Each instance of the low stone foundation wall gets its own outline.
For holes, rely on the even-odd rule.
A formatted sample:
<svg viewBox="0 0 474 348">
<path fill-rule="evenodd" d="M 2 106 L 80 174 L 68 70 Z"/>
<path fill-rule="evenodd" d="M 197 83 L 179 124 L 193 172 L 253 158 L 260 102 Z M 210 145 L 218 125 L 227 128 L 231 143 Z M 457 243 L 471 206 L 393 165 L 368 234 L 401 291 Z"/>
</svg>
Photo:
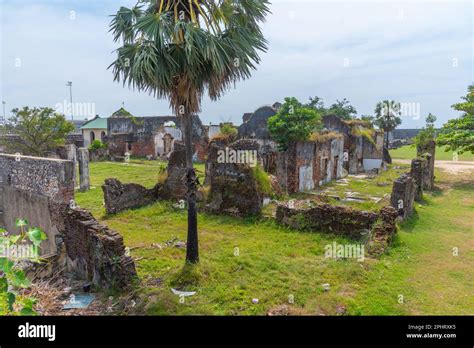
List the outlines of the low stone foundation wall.
<svg viewBox="0 0 474 348">
<path fill-rule="evenodd" d="M 377 213 L 356 210 L 349 207 L 326 204 L 319 204 L 310 208 L 291 208 L 286 205 L 280 204 L 277 208 L 276 216 L 277 222 L 291 227 L 296 229 L 338 234 L 343 235 L 355 239 L 360 239 L 363 234 L 370 230 L 373 225 L 376 221 L 378 217 Z"/>
<path fill-rule="evenodd" d="M 383 207 L 379 213 L 356 210 L 350 207 L 332 205 L 319 203 L 312 207 L 304 208 L 291 208 L 286 204 L 279 204 L 277 208 L 276 217 L 276 221 L 281 224 L 300 230 L 316 232 L 328 233 L 345 236 L 355 240 L 367 242 L 369 254 L 377 255 L 383 252 L 390 242 L 397 231 L 396 224 L 397 211 L 393 208 L 389 206 Z"/>
<path fill-rule="evenodd" d="M 140 185 L 132 183 L 127 184 L 123 184 L 117 179 L 110 178 L 105 180 L 105 184 L 101 186 L 104 193 L 104 200 L 106 212 L 108 214 L 115 214 L 130 209 L 142 207 L 153 203 L 159 199 L 161 185 L 157 184 L 153 189 L 148 189 Z"/>
</svg>

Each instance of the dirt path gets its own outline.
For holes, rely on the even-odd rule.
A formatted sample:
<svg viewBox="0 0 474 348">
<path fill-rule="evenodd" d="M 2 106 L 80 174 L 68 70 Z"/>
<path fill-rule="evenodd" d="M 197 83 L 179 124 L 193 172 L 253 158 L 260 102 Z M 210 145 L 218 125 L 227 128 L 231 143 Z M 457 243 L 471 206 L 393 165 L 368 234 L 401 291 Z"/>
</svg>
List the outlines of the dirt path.
<svg viewBox="0 0 474 348">
<path fill-rule="evenodd" d="M 442 169 L 450 173 L 457 174 L 464 172 L 474 172 L 474 162 L 470 161 L 454 161 L 437 160 L 435 163 L 435 167 Z M 410 164 L 412 160 L 400 159 L 394 159 L 393 162 L 395 163 Z"/>
</svg>

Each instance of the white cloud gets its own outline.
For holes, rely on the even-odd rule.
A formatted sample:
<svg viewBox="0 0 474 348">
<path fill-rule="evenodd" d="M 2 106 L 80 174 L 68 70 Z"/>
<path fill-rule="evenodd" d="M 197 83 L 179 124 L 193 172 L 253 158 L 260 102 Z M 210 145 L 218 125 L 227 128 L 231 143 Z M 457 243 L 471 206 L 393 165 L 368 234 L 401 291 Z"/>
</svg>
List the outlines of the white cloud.
<svg viewBox="0 0 474 348">
<path fill-rule="evenodd" d="M 201 116 L 204 122 L 230 120 L 240 124 L 242 114 L 264 104 L 270 104 L 287 96 L 295 96 L 303 100 L 312 95 L 322 96 L 328 105 L 337 99 L 348 98 L 361 114 L 371 113 L 376 102 L 384 98 L 420 102 L 422 114 L 430 112 L 438 114 L 439 124 L 456 115 L 449 107 L 464 94 L 468 84 L 473 81 L 472 32 L 472 3 L 465 1 L 273 1 L 272 12 L 264 26 L 264 31 L 269 41 L 269 52 L 262 55 L 262 62 L 250 80 L 238 83 L 236 90 L 230 90 L 219 102 L 204 101 Z M 115 46 L 108 31 L 109 15 L 122 5 L 130 6 L 134 1 L 29 1 L 24 6 L 10 0 L 2 3 L 3 16 L 1 21 L 2 63 L 1 93 L 9 108 L 27 105 L 52 106 L 69 98 L 66 81 L 73 81 L 74 101 L 95 103 L 97 112 L 103 116 L 108 116 L 125 102 L 128 109 L 137 115 L 170 114 L 167 101 L 158 101 L 145 94 L 131 91 L 114 82 L 112 72 L 105 69 L 114 59 L 112 52 Z M 423 122 L 406 119 L 403 127 L 421 127 Z M 21 68 L 15 68 L 15 58 L 21 58 Z M 71 20 L 70 11 L 75 11 L 75 19 Z M 452 67 L 456 58 L 459 67 Z M 350 66 L 343 67 L 345 58 Z"/>
</svg>

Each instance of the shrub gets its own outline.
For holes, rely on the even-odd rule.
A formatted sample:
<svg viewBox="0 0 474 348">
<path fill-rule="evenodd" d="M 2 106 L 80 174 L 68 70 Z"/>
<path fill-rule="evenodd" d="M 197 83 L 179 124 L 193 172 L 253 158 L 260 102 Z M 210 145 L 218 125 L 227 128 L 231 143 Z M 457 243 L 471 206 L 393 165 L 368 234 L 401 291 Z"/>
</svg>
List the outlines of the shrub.
<svg viewBox="0 0 474 348">
<path fill-rule="evenodd" d="M 89 149 L 90 150 L 96 150 L 108 147 L 103 143 L 99 140 L 95 140 L 90 144 Z"/>
<path fill-rule="evenodd" d="M 19 292 L 20 289 L 29 287 L 30 282 L 26 277 L 25 272 L 18 266 L 18 262 L 22 258 L 10 254 L 9 250 L 17 250 L 17 254 L 20 247 L 27 247 L 26 241 L 29 241 L 32 252 L 30 261 L 40 263 L 39 250 L 41 242 L 47 239 L 46 235 L 40 228 L 30 228 L 26 230 L 29 221 L 17 219 L 16 226 L 20 228 L 20 234 L 16 235 L 9 235 L 7 231 L 0 229 L 0 257 L 0 315 L 36 315 L 32 307 L 35 303 L 35 299 L 20 295 Z"/>
</svg>

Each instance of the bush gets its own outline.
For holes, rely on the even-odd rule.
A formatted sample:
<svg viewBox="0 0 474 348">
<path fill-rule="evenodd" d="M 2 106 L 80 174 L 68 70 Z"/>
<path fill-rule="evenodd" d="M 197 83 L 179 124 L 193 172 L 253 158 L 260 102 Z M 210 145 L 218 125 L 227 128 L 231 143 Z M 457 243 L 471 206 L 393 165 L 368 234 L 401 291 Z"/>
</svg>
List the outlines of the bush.
<svg viewBox="0 0 474 348">
<path fill-rule="evenodd" d="M 107 147 L 106 144 L 105 144 L 98 140 L 95 140 L 90 144 L 89 149 L 90 150 L 95 150 L 102 149 Z"/>
</svg>

